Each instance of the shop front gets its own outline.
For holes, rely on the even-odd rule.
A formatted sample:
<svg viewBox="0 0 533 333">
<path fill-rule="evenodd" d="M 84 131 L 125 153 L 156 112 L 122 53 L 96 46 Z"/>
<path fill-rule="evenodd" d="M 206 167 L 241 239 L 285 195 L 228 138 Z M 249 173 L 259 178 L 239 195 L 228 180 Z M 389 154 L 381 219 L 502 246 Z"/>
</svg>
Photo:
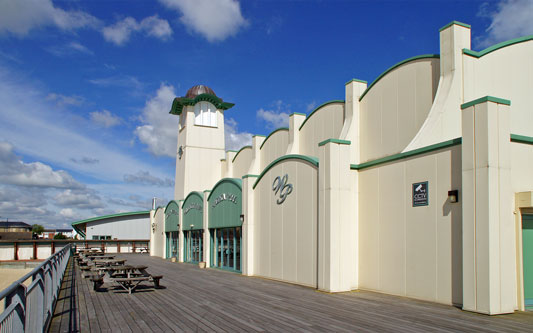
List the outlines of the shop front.
<svg viewBox="0 0 533 333">
<path fill-rule="evenodd" d="M 183 213 L 183 225 L 182 227 L 184 239 L 183 249 L 184 253 L 183 261 L 185 262 L 196 263 L 204 261 L 203 226 L 203 197 L 201 193 L 197 192 L 191 192 L 187 197 L 182 205 Z"/>
<path fill-rule="evenodd" d="M 165 254 L 167 259 L 170 258 L 179 258 L 179 205 L 174 201 L 170 201 L 167 205 L 165 209 L 165 226 L 166 248 Z"/>
<path fill-rule="evenodd" d="M 226 178 L 221 180 L 215 185 L 208 198 L 208 202 L 210 242 L 210 267 L 234 271 L 241 272 L 242 262 L 241 256 L 242 250 L 242 223 L 241 219 L 242 205 L 242 179 Z"/>
</svg>

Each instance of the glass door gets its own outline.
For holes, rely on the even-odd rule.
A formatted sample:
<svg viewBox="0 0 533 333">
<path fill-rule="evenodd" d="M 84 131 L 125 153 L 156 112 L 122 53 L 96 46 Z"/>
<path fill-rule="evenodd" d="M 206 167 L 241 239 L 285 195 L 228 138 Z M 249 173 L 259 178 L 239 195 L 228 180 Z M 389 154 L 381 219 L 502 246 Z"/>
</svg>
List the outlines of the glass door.
<svg viewBox="0 0 533 333">
<path fill-rule="evenodd" d="M 212 267 L 241 271 L 241 233 L 240 228 L 232 228 L 216 229 L 212 231 L 211 235 L 212 239 L 213 252 Z"/>
<path fill-rule="evenodd" d="M 171 257 L 175 257 L 178 258 L 179 251 L 178 242 L 178 232 L 171 232 Z"/>
</svg>

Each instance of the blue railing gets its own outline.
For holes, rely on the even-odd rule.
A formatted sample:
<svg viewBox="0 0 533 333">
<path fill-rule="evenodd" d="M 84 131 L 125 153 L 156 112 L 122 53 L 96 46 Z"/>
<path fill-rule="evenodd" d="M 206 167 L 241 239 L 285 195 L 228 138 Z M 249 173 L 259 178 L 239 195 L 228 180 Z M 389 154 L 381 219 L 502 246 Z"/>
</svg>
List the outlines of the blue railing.
<svg viewBox="0 0 533 333">
<path fill-rule="evenodd" d="M 33 270 L 12 284 L 12 285 L 0 292 L 0 304 L 4 301 L 4 310 L 0 315 L 0 332 L 42 332 L 47 330 L 52 317 L 55 304 L 57 300 L 61 284 L 68 261 L 71 255 L 71 246 L 70 244 L 51 256 L 45 261 Z M 31 283 L 27 286 L 23 283 L 31 277 Z"/>
</svg>

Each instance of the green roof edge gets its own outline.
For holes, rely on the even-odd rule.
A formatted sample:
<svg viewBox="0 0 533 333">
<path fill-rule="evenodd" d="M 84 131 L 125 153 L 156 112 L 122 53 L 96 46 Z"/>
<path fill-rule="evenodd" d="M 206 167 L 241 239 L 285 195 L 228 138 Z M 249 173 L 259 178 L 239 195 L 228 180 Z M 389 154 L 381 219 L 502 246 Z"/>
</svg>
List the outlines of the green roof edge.
<svg viewBox="0 0 533 333">
<path fill-rule="evenodd" d="M 197 191 L 194 191 L 190 192 L 183 200 L 183 202 L 181 207 L 182 209 L 185 203 L 188 199 L 190 196 L 195 195 L 199 196 L 202 200 L 202 205 L 203 203 L 203 194 L 201 192 Z"/>
<path fill-rule="evenodd" d="M 506 99 L 499 98 L 491 96 L 485 96 L 480 98 L 461 104 L 461 110 L 463 110 L 474 105 L 486 102 L 493 102 L 506 105 L 511 105 L 511 101 Z"/>
<path fill-rule="evenodd" d="M 478 58 L 495 51 L 505 47 L 524 42 L 528 41 L 533 40 L 533 35 L 529 35 L 527 36 L 521 37 L 513 39 L 496 44 L 478 52 L 479 51 L 475 51 L 468 49 L 465 48 L 462 50 L 463 54 L 464 54 Z"/>
<path fill-rule="evenodd" d="M 516 134 L 511 134 L 510 137 L 510 141 L 513 142 L 526 144 L 533 145 L 533 137 L 520 135 Z"/>
<path fill-rule="evenodd" d="M 386 70 L 381 74 L 367 87 L 363 93 L 359 98 L 360 102 L 363 98 L 372 88 L 378 82 L 387 74 L 393 70 L 407 63 L 418 60 L 423 59 L 440 58 L 440 55 L 436 54 L 425 54 L 423 55 L 415 56 L 404 60 L 397 63 Z"/>
<path fill-rule="evenodd" d="M 137 215 L 144 214 L 148 214 L 150 213 L 149 209 L 148 211 L 143 211 L 129 212 L 121 213 L 106 215 L 98 217 L 91 218 L 74 222 L 71 223 L 72 226 L 84 223 L 96 221 L 108 218 L 119 217 L 124 216 Z"/>
<path fill-rule="evenodd" d="M 260 147 L 261 150 L 262 148 L 271 136 L 275 133 L 279 131 L 284 130 L 289 131 L 289 128 L 285 127 L 281 127 L 277 129 L 276 129 L 269 134 L 263 142 Z"/>
<path fill-rule="evenodd" d="M 243 179 L 248 178 L 255 178 L 259 177 L 259 175 L 251 174 L 247 174 L 242 176 Z"/>
<path fill-rule="evenodd" d="M 294 112 L 290 114 L 289 117 L 293 115 L 299 115 L 308 116 L 304 113 L 296 112 Z"/>
<path fill-rule="evenodd" d="M 365 80 L 363 80 L 354 78 L 350 80 L 345 83 L 345 85 L 349 85 L 348 84 L 355 81 L 356 82 L 368 84 L 369 83 Z"/>
<path fill-rule="evenodd" d="M 471 25 L 457 21 L 453 21 L 447 24 L 441 28 L 440 27 L 439 32 L 443 31 L 443 30 L 448 28 L 449 27 L 453 25 L 458 25 L 466 28 L 471 29 Z"/>
<path fill-rule="evenodd" d="M 319 147 L 327 144 L 328 143 L 333 143 L 349 145 L 351 144 L 351 141 L 347 140 L 344 140 L 331 138 L 323 141 L 318 144 Z"/>
<path fill-rule="evenodd" d="M 255 182 L 252 188 L 254 189 L 261 180 L 265 173 L 269 170 L 275 165 L 280 162 L 289 159 L 296 159 L 303 160 L 312 164 L 318 168 L 319 162 L 318 158 L 310 156 L 304 155 L 292 154 L 288 154 L 290 155 L 284 155 L 276 159 L 269 164 L 261 173 L 258 178 Z"/>
<path fill-rule="evenodd" d="M 199 102 L 206 101 L 211 103 L 218 109 L 226 110 L 229 109 L 235 105 L 234 103 L 229 103 L 224 101 L 218 97 L 211 94 L 206 93 L 195 96 L 195 98 L 178 97 L 174 98 L 169 114 L 180 115 L 184 106 L 189 105 L 194 105 Z"/>
<path fill-rule="evenodd" d="M 301 130 L 308 120 L 320 109 L 330 104 L 339 103 L 345 103 L 345 101 L 343 100 L 332 100 L 324 103 L 315 108 L 306 118 L 302 124 L 299 128 L 299 131 L 302 131 Z"/>
<path fill-rule="evenodd" d="M 241 191 L 242 193 L 242 179 L 236 178 L 223 178 L 217 182 L 213 187 L 207 199 L 207 201 L 209 201 L 216 187 L 223 183 L 232 183 L 236 185 Z"/>
<path fill-rule="evenodd" d="M 414 156 L 423 154 L 461 144 L 463 138 L 459 137 L 454 139 L 435 144 L 405 152 L 400 153 L 388 156 L 367 162 L 359 164 L 351 164 L 350 167 L 353 170 L 359 170 L 390 162 L 408 158 Z"/>
<path fill-rule="evenodd" d="M 250 145 L 246 145 L 248 146 L 243 146 L 236 154 L 232 160 L 232 164 L 234 162 L 236 158 L 240 153 L 243 150 L 247 148 L 253 149 L 252 148 L 252 146 Z"/>
</svg>

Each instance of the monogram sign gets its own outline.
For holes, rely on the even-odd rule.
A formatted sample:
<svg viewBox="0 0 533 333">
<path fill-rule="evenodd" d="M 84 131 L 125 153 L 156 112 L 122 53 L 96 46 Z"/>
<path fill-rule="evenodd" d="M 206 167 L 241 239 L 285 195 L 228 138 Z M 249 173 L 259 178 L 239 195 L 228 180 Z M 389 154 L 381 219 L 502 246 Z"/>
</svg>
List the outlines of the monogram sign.
<svg viewBox="0 0 533 333">
<path fill-rule="evenodd" d="M 272 189 L 277 196 L 279 191 L 279 199 L 277 199 L 277 203 L 278 205 L 283 203 L 288 195 L 292 193 L 293 188 L 293 184 L 287 184 L 288 178 L 288 174 L 286 174 L 281 178 L 280 176 L 276 177 L 272 185 Z"/>
</svg>

